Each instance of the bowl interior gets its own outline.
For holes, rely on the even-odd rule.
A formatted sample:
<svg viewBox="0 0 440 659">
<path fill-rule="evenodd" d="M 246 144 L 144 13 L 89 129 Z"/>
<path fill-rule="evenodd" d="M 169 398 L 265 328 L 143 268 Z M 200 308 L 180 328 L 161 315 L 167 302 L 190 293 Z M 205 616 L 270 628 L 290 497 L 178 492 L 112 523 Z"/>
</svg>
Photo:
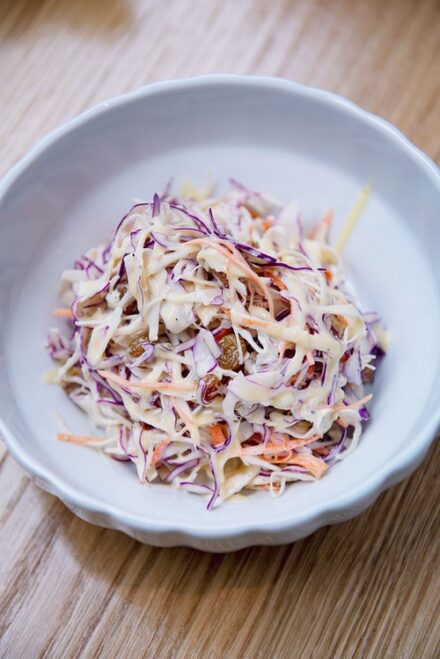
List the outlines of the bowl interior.
<svg viewBox="0 0 440 659">
<path fill-rule="evenodd" d="M 202 82 L 182 82 L 150 89 L 87 116 L 36 153 L 7 188 L 0 204 L 1 264 L 2 376 L 0 386 L 0 413 L 26 454 L 76 491 L 142 520 L 215 530 L 287 519 L 294 521 L 362 487 L 416 438 L 418 427 L 434 406 L 433 392 L 439 361 L 438 261 L 435 254 L 440 200 L 432 176 L 393 132 L 336 99 L 277 81 L 206 80 Z M 335 233 L 365 182 L 373 184 L 372 198 L 346 250 L 346 263 L 365 310 L 379 310 L 392 336 L 391 350 L 379 368 L 371 417 L 358 449 L 317 483 L 292 485 L 279 500 L 257 492 L 241 502 L 227 504 L 208 514 L 205 499 L 166 487 L 139 485 L 133 466 L 117 463 L 93 450 L 57 443 L 55 413 L 60 415 L 72 431 L 87 432 L 93 428 L 59 389 L 42 384 L 42 375 L 51 365 L 43 347 L 48 327 L 55 324 L 50 311 L 56 304 L 60 272 L 90 246 L 105 239 L 135 197 L 148 198 L 162 189 L 170 177 L 202 184 L 211 179 L 224 189 L 230 176 L 286 200 L 297 199 L 306 222 L 318 218 L 329 206 L 335 210 Z"/>
</svg>

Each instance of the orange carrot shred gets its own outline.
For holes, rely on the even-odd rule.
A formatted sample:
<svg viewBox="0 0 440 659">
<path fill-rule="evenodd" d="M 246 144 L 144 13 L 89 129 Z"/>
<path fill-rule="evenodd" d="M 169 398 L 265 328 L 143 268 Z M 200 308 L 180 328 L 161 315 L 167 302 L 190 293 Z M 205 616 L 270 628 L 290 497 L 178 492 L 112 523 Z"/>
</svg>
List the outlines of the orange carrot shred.
<svg viewBox="0 0 440 659">
<path fill-rule="evenodd" d="M 108 437 L 92 436 L 82 436 L 69 433 L 61 433 L 57 433 L 57 440 L 76 444 L 85 445 L 96 442 L 104 442 L 108 441 Z"/>
<path fill-rule="evenodd" d="M 368 402 L 373 397 L 372 394 L 367 395 L 361 399 L 354 402 L 348 405 L 339 405 L 333 406 L 333 410 L 336 411 L 340 411 L 354 409 Z"/>
<path fill-rule="evenodd" d="M 71 319 L 74 317 L 72 312 L 71 309 L 65 308 L 56 308 L 52 311 L 53 316 L 62 318 Z"/>
<path fill-rule="evenodd" d="M 280 290 L 288 290 L 288 288 L 279 276 L 271 272 L 270 271 L 269 275 L 272 280 Z"/>
<path fill-rule="evenodd" d="M 306 355 L 306 359 L 307 361 L 310 366 L 314 366 L 315 365 L 315 361 L 314 359 L 311 351 L 309 351 Z"/>
<path fill-rule="evenodd" d="M 158 382 L 130 381 L 109 371 L 102 370 L 98 370 L 99 375 L 105 379 L 122 387 L 131 388 L 143 388 L 152 390 L 163 391 L 175 390 L 180 391 L 188 391 L 190 392 L 195 390 L 197 386 L 181 382 L 183 383 L 175 382 L 177 383 L 169 382 Z"/>
<path fill-rule="evenodd" d="M 177 414 L 184 423 L 188 426 L 194 427 L 195 425 L 193 418 L 187 414 L 187 412 L 180 406 L 178 401 L 175 397 L 171 397 L 171 400 L 175 409 Z"/>
<path fill-rule="evenodd" d="M 170 439 L 165 439 L 161 441 L 155 446 L 153 453 L 152 461 L 152 465 L 154 466 L 158 463 L 162 456 L 166 448 L 170 443 Z"/>
<path fill-rule="evenodd" d="M 331 272 L 328 270 L 327 269 L 324 273 L 326 280 L 327 284 L 330 285 L 332 281 L 333 276 Z"/>
<path fill-rule="evenodd" d="M 325 214 L 322 220 L 310 234 L 310 239 L 315 240 L 320 238 L 321 234 L 325 234 L 322 236 L 324 239 L 328 236 L 333 220 L 333 212 L 330 210 L 325 213 Z"/>
<path fill-rule="evenodd" d="M 224 434 L 223 429 L 220 423 L 216 423 L 209 427 L 209 431 L 211 436 L 211 445 L 216 446 L 223 444 L 226 438 Z"/>
</svg>

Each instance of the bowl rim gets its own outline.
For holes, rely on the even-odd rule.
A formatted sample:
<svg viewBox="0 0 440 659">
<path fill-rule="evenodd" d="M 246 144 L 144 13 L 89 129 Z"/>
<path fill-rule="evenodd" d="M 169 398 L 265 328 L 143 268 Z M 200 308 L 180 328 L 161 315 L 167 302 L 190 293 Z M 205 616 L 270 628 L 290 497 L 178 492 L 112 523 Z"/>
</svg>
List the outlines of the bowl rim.
<svg viewBox="0 0 440 659">
<path fill-rule="evenodd" d="M 165 520 L 154 521 L 140 515 L 127 512 L 96 497 L 85 494 L 65 482 L 38 460 L 30 456 L 17 439 L 5 419 L 0 418 L 0 433 L 13 457 L 44 489 L 56 495 L 76 512 L 88 511 L 88 517 L 96 514 L 104 517 L 108 525 L 126 532 L 145 532 L 154 537 L 176 533 L 181 538 L 190 538 L 213 541 L 267 533 L 281 536 L 302 525 L 308 525 L 313 531 L 322 524 L 327 523 L 349 508 L 354 509 L 365 501 L 372 502 L 386 487 L 399 481 L 419 463 L 428 449 L 440 424 L 440 405 L 428 416 L 411 443 L 402 451 L 380 467 L 375 474 L 342 494 L 336 499 L 323 503 L 312 513 L 295 511 L 294 518 L 286 516 L 276 520 L 266 520 L 256 523 L 230 523 L 218 528 L 207 528 L 201 523 L 171 523 Z M 52 131 L 42 139 L 4 175 L 0 182 L 0 204 L 9 189 L 23 172 L 48 148 L 57 141 L 86 123 L 93 118 L 137 100 L 169 91 L 184 90 L 188 91 L 211 86 L 235 86 L 283 91 L 314 100 L 328 107 L 336 108 L 373 128 L 390 140 L 426 174 L 440 194 L 440 171 L 433 161 L 405 137 L 401 131 L 384 119 L 361 108 L 351 101 L 335 93 L 310 87 L 278 77 L 228 74 L 211 74 L 192 77 L 154 82 L 97 104 Z M 437 365 L 437 379 L 440 370 Z"/>
</svg>

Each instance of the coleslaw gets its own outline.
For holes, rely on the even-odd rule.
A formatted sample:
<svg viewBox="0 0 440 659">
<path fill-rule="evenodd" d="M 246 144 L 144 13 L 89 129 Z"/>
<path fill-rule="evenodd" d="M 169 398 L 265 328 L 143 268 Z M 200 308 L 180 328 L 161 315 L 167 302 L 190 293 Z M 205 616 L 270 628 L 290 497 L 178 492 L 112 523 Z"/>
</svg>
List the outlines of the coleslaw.
<svg viewBox="0 0 440 659">
<path fill-rule="evenodd" d="M 245 490 L 267 490 L 274 495 L 282 494 L 287 482 L 317 480 L 337 461 L 349 455 L 358 444 L 364 422 L 370 417 L 366 405 L 373 395 L 364 391 L 364 385 L 372 382 L 378 356 L 383 356 L 387 341 L 377 313 L 361 313 L 347 280 L 338 250 L 328 243 L 333 214 L 328 211 L 310 234 L 306 235 L 296 203 L 286 205 L 232 180 L 229 192 L 219 198 L 190 189 L 186 195 L 174 196 L 168 191 L 149 202 L 136 202 L 119 223 L 110 241 L 91 249 L 62 274 L 61 295 L 64 305 L 53 312 L 68 324 L 69 332 L 51 328 L 47 348 L 56 365 L 52 378 L 106 435 L 81 436 L 62 431 L 57 439 L 98 448 L 117 460 L 134 463 L 141 483 L 164 482 L 190 492 L 207 496 L 208 510 Z"/>
</svg>

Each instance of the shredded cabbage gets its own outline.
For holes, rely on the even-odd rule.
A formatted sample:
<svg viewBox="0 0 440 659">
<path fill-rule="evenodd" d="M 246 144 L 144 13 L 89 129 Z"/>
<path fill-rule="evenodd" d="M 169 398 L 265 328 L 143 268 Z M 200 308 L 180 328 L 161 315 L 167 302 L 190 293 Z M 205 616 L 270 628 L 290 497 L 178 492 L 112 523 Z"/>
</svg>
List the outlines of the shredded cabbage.
<svg viewBox="0 0 440 659">
<path fill-rule="evenodd" d="M 194 193 L 191 197 L 155 196 L 152 202 L 136 203 L 119 223 L 110 242 L 91 249 L 62 274 L 62 300 L 66 306 L 53 312 L 69 324 L 69 332 L 50 329 L 47 348 L 57 367 L 55 380 L 106 436 L 81 436 L 59 432 L 58 439 L 100 448 L 117 460 L 134 462 L 140 482 L 163 482 L 207 497 L 209 510 L 242 490 L 267 490 L 274 495 L 281 494 L 287 482 L 319 479 L 335 461 L 345 457 L 358 444 L 362 422 L 369 418 L 363 385 L 373 380 L 377 356 L 383 354 L 386 334 L 376 313 L 362 313 L 349 289 L 338 251 L 328 243 L 332 215 L 328 212 L 312 233 L 305 235 L 296 203 L 286 205 L 233 181 L 230 191 L 220 199 Z"/>
</svg>

